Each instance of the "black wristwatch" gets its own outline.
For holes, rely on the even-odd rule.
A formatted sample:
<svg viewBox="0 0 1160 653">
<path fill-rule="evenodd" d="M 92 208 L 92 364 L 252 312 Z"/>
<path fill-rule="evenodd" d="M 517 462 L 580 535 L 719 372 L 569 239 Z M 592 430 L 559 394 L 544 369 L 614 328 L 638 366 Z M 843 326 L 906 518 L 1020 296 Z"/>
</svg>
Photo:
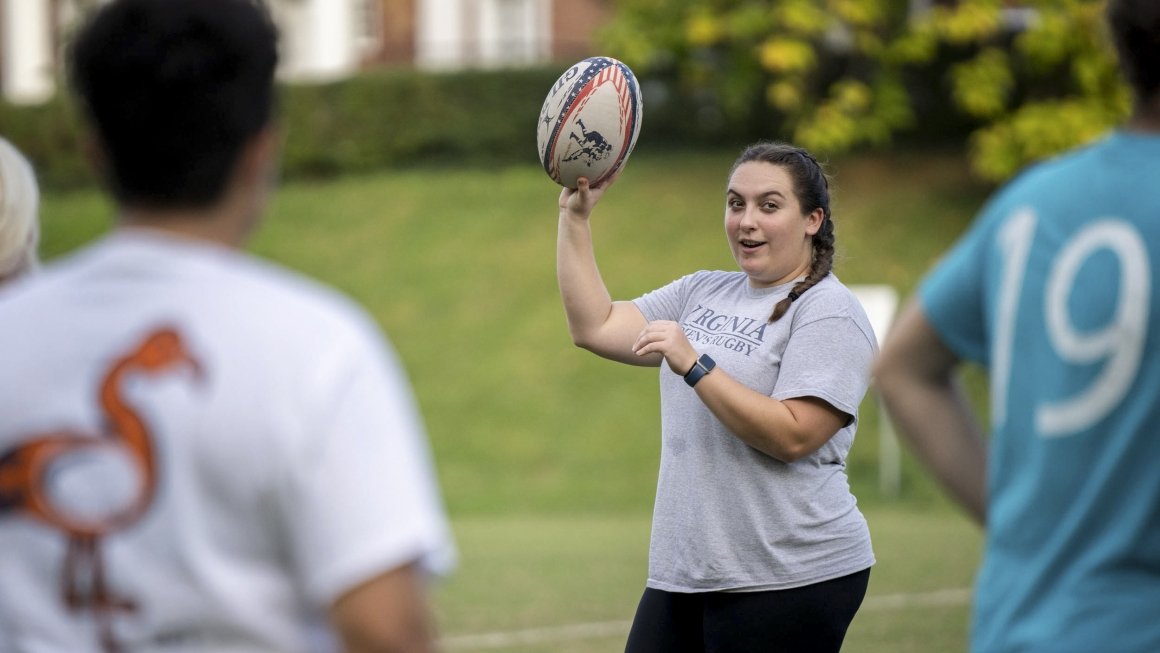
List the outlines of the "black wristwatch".
<svg viewBox="0 0 1160 653">
<path fill-rule="evenodd" d="M 690 370 L 683 377 L 686 383 L 691 387 L 695 386 L 698 381 L 716 367 L 716 362 L 707 354 L 703 354 L 694 364 Z"/>
</svg>

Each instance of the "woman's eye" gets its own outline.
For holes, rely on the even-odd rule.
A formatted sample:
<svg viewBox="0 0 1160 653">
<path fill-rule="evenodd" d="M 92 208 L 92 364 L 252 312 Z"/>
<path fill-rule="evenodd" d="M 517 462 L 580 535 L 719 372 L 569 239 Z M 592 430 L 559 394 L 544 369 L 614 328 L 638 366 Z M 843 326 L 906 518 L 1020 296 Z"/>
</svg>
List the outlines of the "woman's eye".
<svg viewBox="0 0 1160 653">
<path fill-rule="evenodd" d="M 777 209 L 777 205 L 772 202 L 767 202 L 762 205 L 763 210 L 768 211 L 774 211 Z"/>
</svg>

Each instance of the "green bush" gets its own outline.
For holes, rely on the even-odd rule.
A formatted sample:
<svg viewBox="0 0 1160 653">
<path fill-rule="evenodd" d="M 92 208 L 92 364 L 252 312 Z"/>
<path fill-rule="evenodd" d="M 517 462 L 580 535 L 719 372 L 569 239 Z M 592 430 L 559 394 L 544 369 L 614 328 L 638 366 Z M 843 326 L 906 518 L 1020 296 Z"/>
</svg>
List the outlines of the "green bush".
<svg viewBox="0 0 1160 653">
<path fill-rule="evenodd" d="M 501 165 L 536 161 L 535 127 L 545 94 L 569 63 L 562 63 L 526 69 L 425 74 L 408 70 L 373 71 L 333 83 L 285 85 L 282 95 L 281 118 L 286 134 L 282 174 L 286 179 L 323 178 L 410 165 Z M 645 95 L 643 129 L 637 148 L 646 149 L 694 145 L 737 144 L 774 133 L 766 107 L 756 104 L 752 115 L 741 118 L 717 114 L 713 101 L 693 92 L 682 92 L 673 81 L 658 77 L 641 81 Z M 62 92 L 46 104 L 29 107 L 0 103 L 0 131 L 32 160 L 43 187 L 52 190 L 92 186 L 94 179 L 83 156 L 80 113 L 72 99 Z"/>
<path fill-rule="evenodd" d="M 0 135 L 9 140 L 27 156 L 35 168 L 40 184 L 47 188 L 68 188 L 91 185 L 92 175 L 85 161 L 82 149 L 78 116 L 73 103 L 59 95 L 50 102 L 34 107 L 16 106 L 0 102 Z"/>
<path fill-rule="evenodd" d="M 554 69 L 540 68 L 501 72 L 474 71 L 425 75 L 411 71 L 388 71 L 369 73 L 332 84 L 288 87 L 283 112 L 287 133 L 284 163 L 287 176 L 328 176 L 424 162 L 496 163 L 535 161 L 535 126 L 544 96 L 560 72 Z"/>
<path fill-rule="evenodd" d="M 288 178 L 319 177 L 423 162 L 496 163 L 535 160 L 535 125 L 544 95 L 561 71 L 545 68 L 512 71 L 423 74 L 411 71 L 379 71 L 332 83 L 312 85 L 287 85 L 283 88 L 281 118 L 287 134 L 282 173 Z M 92 185 L 93 178 L 83 158 L 79 113 L 72 99 L 61 93 L 44 105 L 28 107 L 0 103 L 0 133 L 23 151 L 35 165 L 42 185 L 53 189 Z"/>
</svg>

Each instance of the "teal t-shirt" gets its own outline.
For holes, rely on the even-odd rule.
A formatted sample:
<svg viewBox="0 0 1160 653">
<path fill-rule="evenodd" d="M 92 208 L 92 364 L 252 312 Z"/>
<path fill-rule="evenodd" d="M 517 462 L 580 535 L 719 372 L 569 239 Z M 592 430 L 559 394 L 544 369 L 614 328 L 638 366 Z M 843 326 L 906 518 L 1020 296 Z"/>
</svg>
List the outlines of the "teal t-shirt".
<svg viewBox="0 0 1160 653">
<path fill-rule="evenodd" d="M 922 283 L 919 296 L 925 313 L 945 342 L 959 355 L 987 366 L 991 389 L 991 446 L 988 473 L 988 511 L 985 556 L 977 579 L 971 650 L 976 653 L 1160 652 L 1160 340 L 1160 285 L 1153 282 L 1160 260 L 1160 136 L 1117 131 L 1097 143 L 1032 168 L 997 194 L 967 233 Z"/>
</svg>

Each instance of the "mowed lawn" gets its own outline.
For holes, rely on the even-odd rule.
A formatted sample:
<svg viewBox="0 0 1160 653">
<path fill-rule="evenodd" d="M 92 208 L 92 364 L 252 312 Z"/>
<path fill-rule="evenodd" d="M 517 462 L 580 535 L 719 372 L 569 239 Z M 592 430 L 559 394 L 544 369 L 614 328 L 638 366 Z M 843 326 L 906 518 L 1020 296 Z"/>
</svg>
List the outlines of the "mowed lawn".
<svg viewBox="0 0 1160 653">
<path fill-rule="evenodd" d="M 536 165 L 530 145 L 529 164 L 492 169 L 415 169 L 324 181 L 287 183 L 277 194 L 250 249 L 335 286 L 362 302 L 383 326 L 406 365 L 426 420 L 446 502 L 454 521 L 463 563 L 454 576 L 439 585 L 434 595 L 447 650 L 622 651 L 624 633 L 644 582 L 650 510 L 656 481 L 659 423 L 655 369 L 630 368 L 603 361 L 570 345 L 556 288 L 554 254 L 558 189 Z M 850 481 L 871 524 L 879 564 L 871 578 L 871 598 L 851 629 L 847 652 L 959 651 L 965 644 L 967 609 L 965 593 L 978 558 L 979 532 L 946 504 L 925 473 L 904 455 L 900 497 L 886 497 L 878 488 L 878 411 L 871 395 L 863 405 L 857 440 L 849 461 Z M 846 283 L 888 283 L 904 296 L 967 224 L 988 191 L 971 181 L 959 153 L 905 153 L 851 155 L 828 163 L 834 179 L 834 214 L 838 237 L 836 273 Z M 604 279 L 615 297 L 629 299 L 700 268 L 734 269 L 722 229 L 724 179 L 736 151 L 640 153 L 633 158 L 594 216 L 594 237 Z M 43 200 L 44 254 L 49 260 L 98 236 L 110 223 L 108 203 L 96 192 L 48 193 Z"/>
<path fill-rule="evenodd" d="M 435 588 L 435 595 L 445 651 L 508 651 L 514 653 L 617 653 L 624 650 L 625 637 L 646 577 L 649 515 L 561 515 L 467 516 L 454 521 L 463 561 L 458 572 Z M 980 530 L 957 511 L 944 506 L 927 507 L 880 505 L 865 510 L 872 532 L 876 558 L 867 599 L 851 627 L 843 650 L 848 653 L 958 653 L 966 650 L 970 589 L 980 550 Z"/>
</svg>

